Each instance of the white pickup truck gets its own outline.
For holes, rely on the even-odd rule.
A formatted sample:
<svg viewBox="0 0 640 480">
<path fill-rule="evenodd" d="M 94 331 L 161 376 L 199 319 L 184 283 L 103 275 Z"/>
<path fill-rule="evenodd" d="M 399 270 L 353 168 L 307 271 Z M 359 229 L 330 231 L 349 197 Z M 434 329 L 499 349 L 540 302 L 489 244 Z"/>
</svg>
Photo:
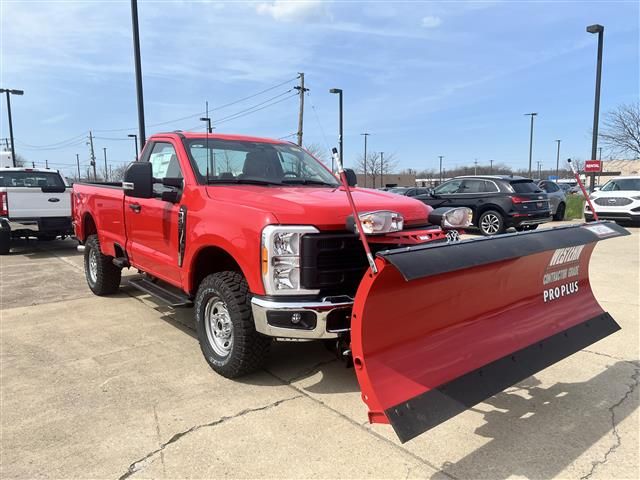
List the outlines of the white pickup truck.
<svg viewBox="0 0 640 480">
<path fill-rule="evenodd" d="M 0 255 L 5 255 L 10 252 L 12 238 L 36 237 L 40 240 L 52 240 L 60 236 L 64 237 L 73 234 L 71 221 L 70 188 L 63 177 L 56 170 L 18 167 L 5 167 L 0 169 Z"/>
</svg>

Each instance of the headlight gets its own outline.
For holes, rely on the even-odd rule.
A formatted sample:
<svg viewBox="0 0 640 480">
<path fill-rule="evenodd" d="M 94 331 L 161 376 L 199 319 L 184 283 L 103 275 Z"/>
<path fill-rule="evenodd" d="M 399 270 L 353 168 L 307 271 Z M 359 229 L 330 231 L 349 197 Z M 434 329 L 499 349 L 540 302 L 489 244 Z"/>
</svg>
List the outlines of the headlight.
<svg viewBox="0 0 640 480">
<path fill-rule="evenodd" d="M 400 231 L 403 229 L 403 225 L 404 219 L 400 213 L 389 211 L 374 211 L 372 212 L 363 212 L 358 215 L 363 229 L 364 233 L 368 235 L 382 234 Z M 347 217 L 347 229 L 357 233 L 357 227 L 352 216 Z"/>
<path fill-rule="evenodd" d="M 640 196 L 635 196 L 631 197 L 632 199 L 636 200 L 640 200 Z"/>
<path fill-rule="evenodd" d="M 266 226 L 262 233 L 262 241 L 261 254 L 263 283 L 267 294 L 272 295 L 316 294 L 319 290 L 306 290 L 300 287 L 300 245 L 302 236 L 308 233 L 319 233 L 316 228 L 309 226 Z"/>
<path fill-rule="evenodd" d="M 454 208 L 443 207 L 432 210 L 428 218 L 429 223 L 440 226 L 445 229 L 450 229 L 465 228 L 470 226 L 472 222 L 473 213 L 471 209 L 464 207 Z"/>
</svg>

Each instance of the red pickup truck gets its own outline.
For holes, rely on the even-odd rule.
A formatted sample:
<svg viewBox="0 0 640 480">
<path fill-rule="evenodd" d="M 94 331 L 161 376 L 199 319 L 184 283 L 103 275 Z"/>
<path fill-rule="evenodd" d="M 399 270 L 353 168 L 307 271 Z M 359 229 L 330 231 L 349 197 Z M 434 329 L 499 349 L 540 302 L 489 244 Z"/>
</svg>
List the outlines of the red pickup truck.
<svg viewBox="0 0 640 480">
<path fill-rule="evenodd" d="M 86 277 L 91 290 L 98 295 L 113 293 L 119 288 L 122 267 L 133 267 L 145 273 L 128 283 L 177 306 L 194 304 L 198 331 L 204 355 L 216 371 L 231 378 L 260 367 L 272 337 L 308 339 L 335 339 L 348 330 L 352 301 L 368 262 L 356 235 L 346 230 L 345 223 L 351 212 L 343 187 L 327 168 L 301 148 L 288 142 L 240 136 L 173 133 L 153 135 L 147 142 L 138 162 L 131 164 L 123 184 L 74 184 L 72 204 L 76 237 L 84 244 Z M 410 198 L 369 189 L 353 189 L 353 196 L 361 211 L 391 210 L 400 214 L 405 228 L 425 227 L 431 208 Z"/>
<path fill-rule="evenodd" d="M 197 332 L 204 357 L 215 371 L 230 378 L 258 369 L 265 360 L 272 338 L 335 339 L 340 354 L 352 359 L 371 422 L 390 423 L 404 442 L 542 369 L 620 329 L 616 322 L 597 304 L 588 281 L 588 262 L 597 241 L 629 234 L 619 226 L 604 222 L 458 241 L 456 229 L 470 225 L 472 211 L 465 207 L 432 209 L 417 200 L 385 192 L 355 188 L 355 174 L 339 166 L 340 180 L 307 152 L 294 144 L 260 138 L 175 132 L 151 136 L 138 160 L 127 167 L 122 184 L 73 184 L 72 221 L 84 254 L 85 272 L 90 289 L 99 296 L 114 293 L 120 286 L 122 268 L 134 267 L 143 274 L 130 278 L 128 283 L 175 306 L 194 305 Z"/>
</svg>

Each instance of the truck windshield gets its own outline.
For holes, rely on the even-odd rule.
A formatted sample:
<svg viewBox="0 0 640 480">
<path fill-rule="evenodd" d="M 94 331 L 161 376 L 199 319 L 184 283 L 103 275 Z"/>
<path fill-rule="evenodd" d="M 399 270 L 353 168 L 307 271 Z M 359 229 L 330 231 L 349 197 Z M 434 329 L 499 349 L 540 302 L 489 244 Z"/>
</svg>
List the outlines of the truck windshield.
<svg viewBox="0 0 640 480">
<path fill-rule="evenodd" d="M 339 185 L 338 181 L 324 166 L 298 146 L 287 144 L 277 144 L 231 140 L 198 138 L 185 140 L 186 147 L 198 175 L 204 183 L 246 183 L 272 185 L 324 185 L 335 187 Z"/>
<path fill-rule="evenodd" d="M 22 171 L 0 171 L 0 187 L 32 187 L 36 188 L 47 187 L 65 187 L 63 180 L 58 173 L 54 172 Z"/>
</svg>

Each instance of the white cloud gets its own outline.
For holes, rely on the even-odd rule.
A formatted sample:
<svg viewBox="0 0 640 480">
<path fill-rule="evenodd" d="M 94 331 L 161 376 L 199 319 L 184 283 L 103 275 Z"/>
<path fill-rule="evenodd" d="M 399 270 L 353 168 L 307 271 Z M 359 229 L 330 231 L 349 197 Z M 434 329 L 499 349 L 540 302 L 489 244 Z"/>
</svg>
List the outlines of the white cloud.
<svg viewBox="0 0 640 480">
<path fill-rule="evenodd" d="M 422 26 L 426 28 L 435 28 L 441 25 L 442 24 L 442 20 L 441 18 L 437 16 L 433 16 L 429 15 L 422 18 Z"/>
<path fill-rule="evenodd" d="M 260 3 L 256 6 L 256 10 L 259 14 L 272 16 L 275 20 L 288 22 L 286 21 L 306 20 L 315 17 L 324 16 L 325 9 L 320 0 L 300 0 L 296 1 L 286 0 L 275 0 L 277 1 Z"/>
</svg>

